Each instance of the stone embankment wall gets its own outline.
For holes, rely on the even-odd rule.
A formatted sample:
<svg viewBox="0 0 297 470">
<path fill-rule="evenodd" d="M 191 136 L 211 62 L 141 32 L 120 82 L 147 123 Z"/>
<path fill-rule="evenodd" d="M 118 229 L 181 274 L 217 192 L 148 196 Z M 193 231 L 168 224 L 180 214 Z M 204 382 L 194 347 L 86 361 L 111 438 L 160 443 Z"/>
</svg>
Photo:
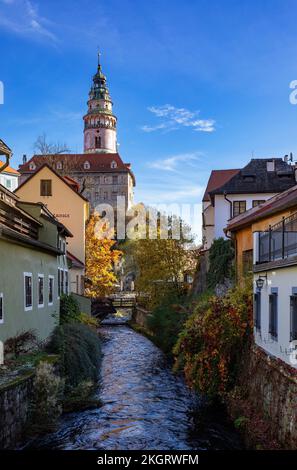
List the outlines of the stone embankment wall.
<svg viewBox="0 0 297 470">
<path fill-rule="evenodd" d="M 245 397 L 241 403 L 235 399 L 231 407 L 233 418 L 246 415 L 248 410 L 252 410 L 247 428 L 247 439 L 254 445 L 253 438 L 257 433 L 261 424 L 265 423 L 263 430 L 267 425 L 266 434 L 270 433 L 272 446 L 274 439 L 278 442 L 281 448 L 296 450 L 297 446 L 297 370 L 287 365 L 282 361 L 268 355 L 259 347 L 253 346 L 249 352 L 249 356 L 243 365 L 239 380 L 239 387 L 244 391 Z M 262 420 L 257 421 L 260 416 Z"/>
<path fill-rule="evenodd" d="M 136 323 L 138 325 L 144 328 L 148 325 L 146 323 L 148 318 L 151 314 L 150 311 L 148 311 L 138 306 L 134 309 L 132 316 L 132 321 Z"/>
<path fill-rule="evenodd" d="M 28 372 L 28 373 L 16 378 L 9 383 L 0 386 L 0 449 L 13 449 L 22 438 L 28 422 L 30 407 L 30 401 L 33 389 L 34 372 Z"/>
</svg>

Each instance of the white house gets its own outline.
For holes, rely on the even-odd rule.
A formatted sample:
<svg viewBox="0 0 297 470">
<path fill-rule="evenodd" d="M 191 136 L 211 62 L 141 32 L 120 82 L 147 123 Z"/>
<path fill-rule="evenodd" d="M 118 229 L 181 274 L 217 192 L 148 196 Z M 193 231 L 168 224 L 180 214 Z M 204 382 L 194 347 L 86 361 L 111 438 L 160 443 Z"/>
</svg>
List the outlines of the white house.
<svg viewBox="0 0 297 470">
<path fill-rule="evenodd" d="M 209 249 L 214 239 L 226 236 L 224 231 L 230 219 L 264 202 L 275 195 L 288 189 L 296 184 L 294 170 L 287 162 L 280 158 L 272 159 L 252 159 L 243 169 L 221 170 L 212 171 L 203 200 L 203 245 L 205 250 Z"/>
<path fill-rule="evenodd" d="M 17 187 L 18 185 L 18 179 L 20 175 L 16 170 L 9 166 L 8 165 L 2 173 L 1 171 L 0 178 L 0 184 L 9 190 L 13 192 Z M 0 160 L 0 168 L 5 163 Z"/>
</svg>

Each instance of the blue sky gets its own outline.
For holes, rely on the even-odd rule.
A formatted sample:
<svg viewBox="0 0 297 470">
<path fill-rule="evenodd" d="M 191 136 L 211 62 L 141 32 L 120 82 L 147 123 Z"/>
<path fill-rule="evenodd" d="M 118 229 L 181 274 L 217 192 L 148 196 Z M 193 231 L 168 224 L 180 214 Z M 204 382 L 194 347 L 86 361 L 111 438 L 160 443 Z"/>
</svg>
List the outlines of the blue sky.
<svg viewBox="0 0 297 470">
<path fill-rule="evenodd" d="M 0 78 L 5 88 L 5 102 L 0 107 L 0 136 L 14 149 L 13 165 L 19 165 L 23 153 L 32 155 L 35 138 L 45 131 L 50 141 L 66 141 L 73 152 L 82 152 L 83 117 L 92 76 L 95 72 L 98 45 L 101 49 L 103 69 L 107 76 L 115 113 L 118 117 L 118 137 L 122 159 L 132 163 L 137 180 L 136 200 L 148 203 L 158 202 L 199 203 L 211 169 L 241 167 L 252 157 L 282 156 L 292 151 L 297 156 L 297 107 L 289 103 L 289 83 L 297 77 L 297 2 L 293 0 L 209 0 L 107 1 L 94 0 L 58 1 L 0 0 Z"/>
</svg>

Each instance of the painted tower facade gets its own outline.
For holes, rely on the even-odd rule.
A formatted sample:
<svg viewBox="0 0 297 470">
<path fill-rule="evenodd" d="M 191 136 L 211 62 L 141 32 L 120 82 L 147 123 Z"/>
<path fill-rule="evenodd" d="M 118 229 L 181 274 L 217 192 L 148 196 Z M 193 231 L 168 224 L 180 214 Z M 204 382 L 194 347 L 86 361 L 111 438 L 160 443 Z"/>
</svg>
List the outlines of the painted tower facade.
<svg viewBox="0 0 297 470">
<path fill-rule="evenodd" d="M 100 62 L 100 53 L 98 53 L 98 64 L 97 71 L 93 78 L 93 83 L 89 92 L 88 111 L 84 118 L 84 153 L 117 153 L 117 135 L 116 131 L 117 119 L 113 114 L 112 108 L 113 104 L 109 92 L 105 75 L 103 74 Z"/>
</svg>

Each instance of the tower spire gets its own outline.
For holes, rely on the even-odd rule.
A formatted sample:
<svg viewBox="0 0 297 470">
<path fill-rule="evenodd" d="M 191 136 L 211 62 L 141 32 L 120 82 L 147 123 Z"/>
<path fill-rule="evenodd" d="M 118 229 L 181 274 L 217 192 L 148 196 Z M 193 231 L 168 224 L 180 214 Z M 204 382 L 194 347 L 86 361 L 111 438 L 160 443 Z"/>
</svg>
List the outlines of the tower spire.
<svg viewBox="0 0 297 470">
<path fill-rule="evenodd" d="M 91 153 L 95 152 L 100 153 L 117 153 L 116 142 L 116 124 L 117 120 L 112 110 L 112 102 L 107 85 L 106 77 L 102 71 L 100 60 L 100 51 L 98 46 L 98 53 L 97 51 L 98 61 L 97 71 L 93 78 L 93 83 L 89 92 L 88 109 L 87 113 L 84 117 L 85 126 L 84 127 L 84 151 L 87 153 Z"/>
<path fill-rule="evenodd" d="M 97 52 L 98 58 L 98 69 L 102 68 L 101 67 L 100 61 L 100 57 L 101 55 L 99 45 L 98 48 L 98 54 Z"/>
</svg>

